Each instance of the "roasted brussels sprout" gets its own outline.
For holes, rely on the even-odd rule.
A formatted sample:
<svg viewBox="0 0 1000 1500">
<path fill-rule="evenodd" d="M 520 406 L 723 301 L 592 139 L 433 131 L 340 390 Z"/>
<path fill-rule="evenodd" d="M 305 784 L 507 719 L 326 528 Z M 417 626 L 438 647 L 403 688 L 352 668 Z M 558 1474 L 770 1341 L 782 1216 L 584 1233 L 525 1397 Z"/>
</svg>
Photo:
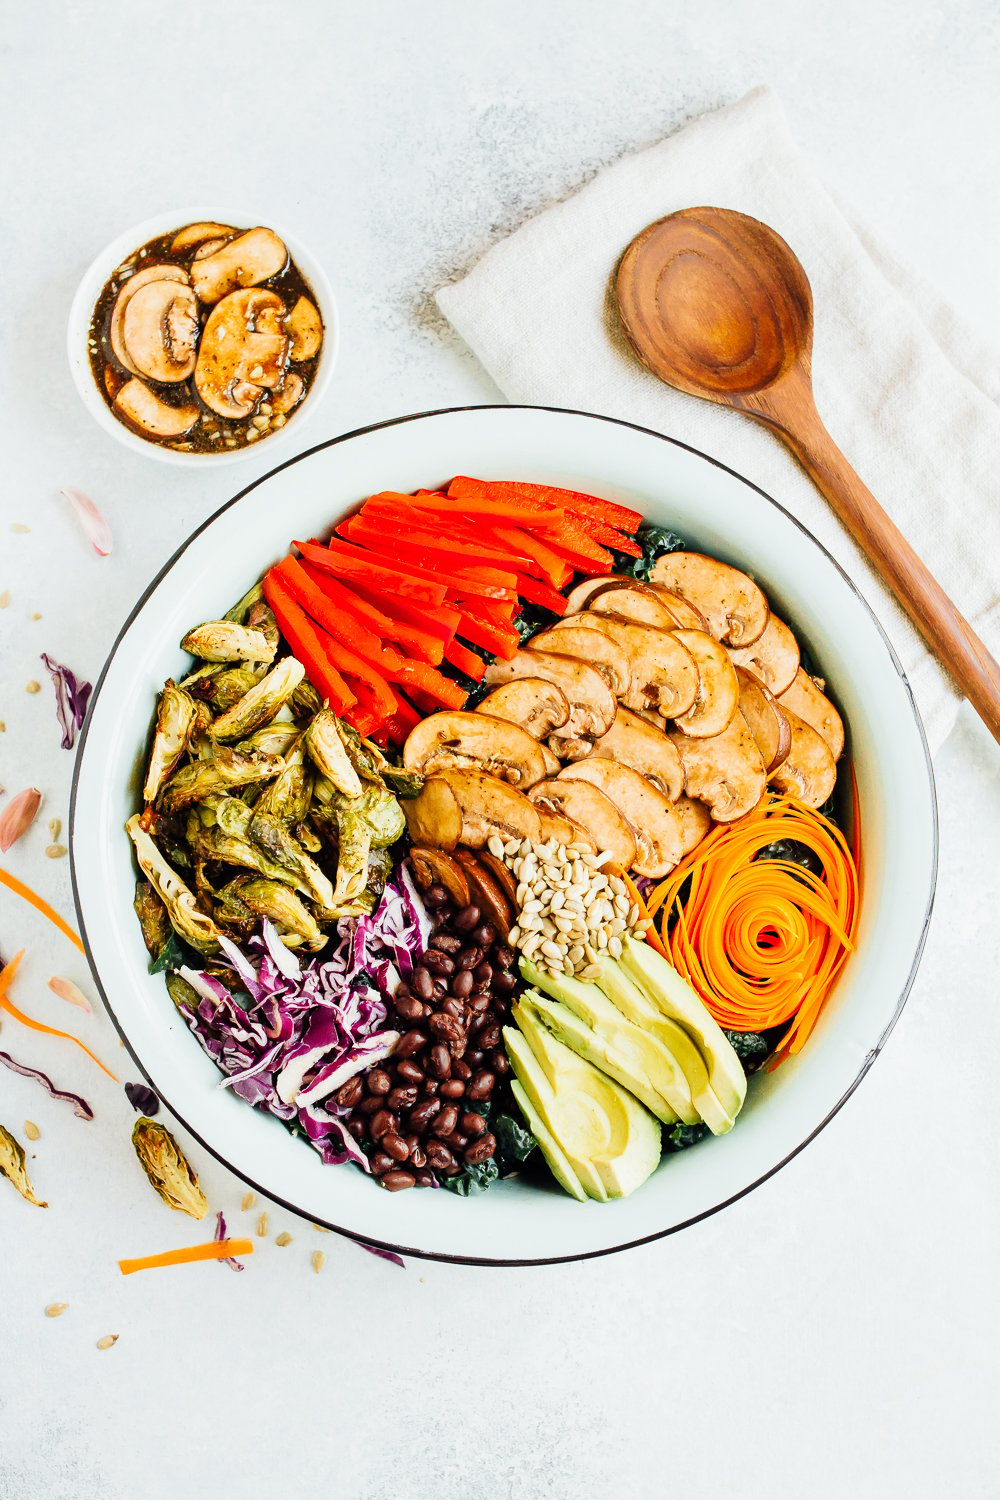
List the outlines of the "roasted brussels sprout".
<svg viewBox="0 0 1000 1500">
<path fill-rule="evenodd" d="M 216 742 L 241 740 L 272 721 L 304 676 L 304 668 L 296 658 L 290 656 L 285 658 L 236 702 L 215 720 L 210 731 L 211 736 Z"/>
<path fill-rule="evenodd" d="M 135 814 L 126 822 L 126 828 L 132 840 L 140 867 L 149 880 L 165 906 L 170 922 L 181 938 L 201 953 L 215 953 L 219 946 L 219 931 L 212 919 L 199 909 L 193 894 L 167 862 L 150 835 L 140 827 L 140 814 Z"/>
<path fill-rule="evenodd" d="M 135 1123 L 132 1140 L 137 1157 L 154 1189 L 168 1206 L 200 1221 L 209 1213 L 209 1204 L 199 1184 L 198 1178 L 169 1130 L 161 1124 L 144 1116 Z"/>
<path fill-rule="evenodd" d="M 184 650 L 204 661 L 227 663 L 236 661 L 259 662 L 271 662 L 275 654 L 275 646 L 269 643 L 263 632 L 227 620 L 207 622 L 190 631 L 180 643 Z"/>
<path fill-rule="evenodd" d="M 196 718 L 196 705 L 191 696 L 169 679 L 165 685 L 157 706 L 156 727 L 142 794 L 146 802 L 154 802 L 162 787 L 179 763 L 187 747 Z"/>
</svg>

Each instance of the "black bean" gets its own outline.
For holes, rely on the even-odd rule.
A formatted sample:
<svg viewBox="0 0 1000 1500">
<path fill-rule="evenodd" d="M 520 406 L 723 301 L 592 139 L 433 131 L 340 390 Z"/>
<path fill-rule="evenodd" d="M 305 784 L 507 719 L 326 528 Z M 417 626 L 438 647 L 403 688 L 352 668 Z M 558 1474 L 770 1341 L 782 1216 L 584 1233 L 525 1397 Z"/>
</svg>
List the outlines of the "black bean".
<svg viewBox="0 0 1000 1500">
<path fill-rule="evenodd" d="M 362 1078 L 356 1074 L 337 1090 L 336 1097 L 339 1104 L 348 1108 L 353 1108 L 360 1100 L 364 1093 L 364 1084 Z"/>
<path fill-rule="evenodd" d="M 494 972 L 492 983 L 494 990 L 500 994 L 509 994 L 516 986 L 516 977 L 508 971 L 501 970 L 500 972 Z"/>
<path fill-rule="evenodd" d="M 406 1058 L 401 1060 L 396 1066 L 397 1075 L 406 1082 L 420 1084 L 423 1080 L 425 1075 L 420 1066 L 410 1059 Z"/>
<path fill-rule="evenodd" d="M 463 1030 L 460 1037 L 454 1040 L 450 1040 L 447 1045 L 453 1060 L 460 1059 L 464 1056 L 467 1046 L 467 1039 Z"/>
<path fill-rule="evenodd" d="M 407 1161 L 409 1154 L 409 1149 L 405 1139 L 396 1133 L 390 1132 L 382 1137 L 381 1142 L 382 1149 L 396 1161 L 400 1162 Z"/>
<path fill-rule="evenodd" d="M 440 1111 L 430 1126 L 430 1133 L 440 1139 L 448 1137 L 455 1129 L 458 1121 L 458 1109 L 453 1104 L 446 1104 Z"/>
<path fill-rule="evenodd" d="M 422 1085 L 423 1091 L 426 1097 L 431 1098 L 436 1097 L 439 1089 L 439 1083 L 437 1079 L 426 1079 Z"/>
<path fill-rule="evenodd" d="M 373 1173 L 377 1176 L 381 1176 L 394 1168 L 396 1164 L 392 1156 L 388 1155 L 385 1151 L 376 1151 L 370 1158 L 370 1163 Z"/>
<path fill-rule="evenodd" d="M 451 1149 L 457 1153 L 462 1153 L 469 1143 L 469 1135 L 456 1130 L 447 1137 L 446 1143 Z"/>
<path fill-rule="evenodd" d="M 492 1134 L 487 1133 L 482 1135 L 464 1150 L 464 1159 L 471 1164 L 478 1164 L 492 1157 L 496 1150 L 496 1140 Z"/>
<path fill-rule="evenodd" d="M 474 994 L 470 996 L 467 1002 L 468 1007 L 474 1014 L 481 1013 L 487 1010 L 491 1002 L 489 993 L 485 993 Z"/>
<path fill-rule="evenodd" d="M 494 1074 L 486 1069 L 476 1072 L 469 1085 L 467 1092 L 469 1099 L 478 1101 L 489 1097 L 494 1086 L 495 1080 Z"/>
<path fill-rule="evenodd" d="M 364 1115 L 369 1116 L 373 1115 L 382 1108 L 382 1097 L 377 1095 L 370 1095 L 361 1101 L 357 1108 Z"/>
<path fill-rule="evenodd" d="M 491 1065 L 495 1073 L 500 1076 L 505 1076 L 509 1071 L 509 1061 L 503 1048 L 498 1046 L 493 1052 L 491 1056 Z"/>
<path fill-rule="evenodd" d="M 415 1175 L 416 1185 L 419 1187 L 432 1187 L 435 1181 L 433 1172 L 428 1169 L 416 1171 Z"/>
<path fill-rule="evenodd" d="M 431 937 L 429 945 L 430 949 L 438 950 L 450 956 L 459 951 L 462 946 L 462 940 L 453 933 L 441 932 Z"/>
<path fill-rule="evenodd" d="M 501 1039 L 501 1034 L 500 1027 L 494 1023 L 483 1030 L 477 1039 L 480 1047 L 487 1051 L 491 1051 L 497 1047 Z"/>
<path fill-rule="evenodd" d="M 441 1106 L 440 1100 L 432 1097 L 418 1102 L 409 1113 L 408 1122 L 412 1130 L 421 1133 L 426 1130 L 432 1119 L 439 1113 Z"/>
<path fill-rule="evenodd" d="M 454 1076 L 461 1080 L 467 1081 L 472 1075 L 472 1069 L 464 1060 L 453 1060 L 451 1066 L 451 1071 Z"/>
<path fill-rule="evenodd" d="M 446 1047 L 440 1043 L 435 1043 L 428 1054 L 427 1065 L 429 1070 L 438 1080 L 449 1077 L 451 1070 L 451 1060 Z"/>
<path fill-rule="evenodd" d="M 394 1057 L 398 1059 L 409 1057 L 427 1045 L 428 1039 L 424 1032 L 415 1029 L 405 1032 L 396 1045 Z"/>
<path fill-rule="evenodd" d="M 513 950 L 506 946 L 498 945 L 494 951 L 492 957 L 492 961 L 502 969 L 506 970 L 512 967 L 514 960 L 514 954 Z"/>
<path fill-rule="evenodd" d="M 450 976 L 454 971 L 454 961 L 450 955 L 430 948 L 424 955 L 422 963 L 434 976 Z"/>
<path fill-rule="evenodd" d="M 409 1159 L 410 1165 L 414 1168 L 421 1168 L 425 1167 L 427 1158 L 424 1150 L 417 1140 L 417 1144 L 410 1149 Z"/>
<path fill-rule="evenodd" d="M 443 1082 L 440 1087 L 441 1097 L 451 1100 L 463 1097 L 466 1087 L 466 1083 L 459 1079 L 450 1079 Z"/>
<path fill-rule="evenodd" d="M 433 979 L 428 969 L 421 964 L 414 969 L 410 982 L 413 991 L 421 1000 L 426 1001 L 431 999 L 433 995 Z"/>
<path fill-rule="evenodd" d="M 381 1109 L 371 1118 L 371 1130 L 373 1138 L 377 1141 L 388 1133 L 394 1133 L 397 1129 L 397 1122 L 395 1117 L 388 1109 Z"/>
<path fill-rule="evenodd" d="M 416 1185 L 416 1179 L 413 1173 L 403 1168 L 396 1168 L 380 1178 L 382 1186 L 393 1192 L 410 1188 Z"/>
<path fill-rule="evenodd" d="M 363 1118 L 355 1117 L 347 1120 L 347 1128 L 355 1139 L 359 1141 L 363 1140 L 368 1133 L 366 1121 Z"/>
<path fill-rule="evenodd" d="M 423 899 L 425 904 L 431 907 L 439 907 L 447 903 L 449 898 L 446 889 L 441 885 L 434 882 L 423 894 Z"/>
<path fill-rule="evenodd" d="M 488 948 L 493 944 L 496 935 L 493 928 L 488 923 L 481 923 L 471 935 L 473 941 L 478 945 L 484 948 Z"/>
<path fill-rule="evenodd" d="M 465 1058 L 468 1065 L 474 1070 L 479 1068 L 484 1059 L 484 1053 L 479 1047 L 466 1049 Z"/>
<path fill-rule="evenodd" d="M 477 905 L 471 904 L 459 910 L 454 919 L 453 926 L 456 932 L 467 934 L 479 925 L 481 913 Z"/>
<path fill-rule="evenodd" d="M 447 1170 L 456 1166 L 454 1156 L 448 1147 L 441 1140 L 429 1139 L 426 1143 L 424 1148 L 429 1166 L 438 1170 Z"/>
<path fill-rule="evenodd" d="M 468 969 L 460 969 L 451 980 L 450 987 L 452 995 L 463 999 L 469 995 L 473 987 L 474 982 L 472 974 Z"/>
<path fill-rule="evenodd" d="M 409 994 L 403 996 L 397 991 L 395 998 L 395 1006 L 398 1014 L 408 1021 L 414 1021 L 419 1019 L 423 1016 L 424 1008 L 423 1003 L 417 998 Z"/>
<path fill-rule="evenodd" d="M 450 1016 L 460 1022 L 464 1022 L 465 1014 L 465 1006 L 462 1000 L 454 997 L 451 997 L 442 1001 L 440 1008 L 443 1013 Z"/>
<path fill-rule="evenodd" d="M 430 1029 L 436 1037 L 446 1042 L 453 1042 L 464 1041 L 465 1034 L 460 1022 L 450 1015 L 439 1012 L 430 1017 L 428 1024 Z"/>
<path fill-rule="evenodd" d="M 474 980 L 479 984 L 489 985 L 493 978 L 493 966 L 487 961 L 483 961 L 477 966 L 473 972 Z"/>
<path fill-rule="evenodd" d="M 476 946 L 470 946 L 462 950 L 458 955 L 456 961 L 458 968 L 468 970 L 474 970 L 481 961 L 482 957 L 482 949 Z"/>
<path fill-rule="evenodd" d="M 418 1097 L 418 1090 L 416 1085 L 394 1087 L 386 1097 L 386 1103 L 390 1110 L 396 1113 L 408 1110 L 416 1104 Z"/>
<path fill-rule="evenodd" d="M 486 1129 L 487 1122 L 484 1116 L 474 1112 L 464 1112 L 460 1118 L 460 1126 L 463 1132 L 470 1136 L 477 1136 L 483 1133 Z"/>
<path fill-rule="evenodd" d="M 392 1086 L 391 1078 L 385 1070 L 376 1067 L 367 1075 L 367 1083 L 369 1092 L 375 1095 L 384 1095 L 388 1093 Z"/>
</svg>

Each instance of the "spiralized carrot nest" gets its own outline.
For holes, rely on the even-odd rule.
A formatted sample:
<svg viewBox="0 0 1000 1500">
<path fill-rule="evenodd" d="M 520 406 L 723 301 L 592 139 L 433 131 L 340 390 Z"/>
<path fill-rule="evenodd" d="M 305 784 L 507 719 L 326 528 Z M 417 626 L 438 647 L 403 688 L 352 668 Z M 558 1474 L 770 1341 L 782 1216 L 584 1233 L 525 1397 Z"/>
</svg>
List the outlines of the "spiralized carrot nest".
<svg viewBox="0 0 1000 1500">
<path fill-rule="evenodd" d="M 758 1032 L 790 1022 L 774 1060 L 799 1051 L 808 1039 L 839 972 L 854 947 L 859 911 L 859 867 L 839 830 L 819 812 L 792 797 L 770 794 L 750 813 L 733 824 L 716 828 L 646 899 L 651 918 L 662 910 L 660 929 L 667 955 L 722 1027 L 739 1032 Z M 792 840 L 812 851 L 822 868 L 821 876 L 791 860 L 755 857 L 778 840 Z"/>
</svg>

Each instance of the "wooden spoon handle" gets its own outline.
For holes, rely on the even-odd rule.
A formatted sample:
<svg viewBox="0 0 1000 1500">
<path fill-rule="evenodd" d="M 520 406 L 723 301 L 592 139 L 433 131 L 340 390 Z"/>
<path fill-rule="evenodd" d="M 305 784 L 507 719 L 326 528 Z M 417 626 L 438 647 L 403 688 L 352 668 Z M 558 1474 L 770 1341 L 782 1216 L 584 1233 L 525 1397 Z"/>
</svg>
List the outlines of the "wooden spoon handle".
<svg viewBox="0 0 1000 1500">
<path fill-rule="evenodd" d="M 799 391 L 794 413 L 785 409 L 776 389 L 753 406 L 745 408 L 771 426 L 794 453 L 934 653 L 987 726 L 996 741 L 1000 744 L 1000 666 L 840 451 L 826 429 L 811 399 L 806 405 Z"/>
</svg>

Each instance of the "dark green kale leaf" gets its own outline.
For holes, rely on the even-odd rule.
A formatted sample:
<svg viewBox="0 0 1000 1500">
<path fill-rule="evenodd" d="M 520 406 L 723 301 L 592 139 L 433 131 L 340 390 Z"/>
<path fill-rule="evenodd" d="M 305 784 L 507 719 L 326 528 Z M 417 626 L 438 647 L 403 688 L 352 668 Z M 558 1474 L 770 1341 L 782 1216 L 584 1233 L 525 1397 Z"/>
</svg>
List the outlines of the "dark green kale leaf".
<svg viewBox="0 0 1000 1500">
<path fill-rule="evenodd" d="M 698 1143 L 708 1132 L 708 1127 L 702 1123 L 691 1125 L 677 1124 L 663 1133 L 663 1148 L 665 1152 L 671 1153 L 685 1149 Z"/>
<path fill-rule="evenodd" d="M 151 963 L 149 971 L 152 974 L 176 970 L 183 966 L 199 969 L 203 966 L 203 961 L 188 945 L 183 942 L 175 931 L 171 932 L 165 943 Z"/>
<path fill-rule="evenodd" d="M 641 580 L 648 581 L 652 567 L 658 557 L 673 552 L 685 550 L 686 543 L 668 528 L 645 523 L 636 533 L 635 540 L 643 549 L 643 557 L 637 558 L 614 551 L 615 571 Z"/>
<path fill-rule="evenodd" d="M 772 1046 L 764 1035 L 754 1032 L 737 1032 L 726 1029 L 725 1034 L 737 1055 L 745 1072 L 749 1073 L 757 1070 L 772 1052 Z"/>
<path fill-rule="evenodd" d="M 461 1173 L 451 1177 L 442 1176 L 438 1179 L 441 1186 L 457 1195 L 468 1197 L 474 1192 L 485 1191 L 499 1179 L 500 1173 L 495 1160 L 491 1159 L 477 1165 L 463 1163 Z"/>
<path fill-rule="evenodd" d="M 533 1135 L 511 1115 L 506 1113 L 499 1113 L 489 1126 L 498 1144 L 494 1158 L 498 1165 L 501 1176 L 511 1175 L 535 1150 L 537 1144 Z"/>
<path fill-rule="evenodd" d="M 778 860 L 798 864 L 818 877 L 823 874 L 823 865 L 810 847 L 795 840 L 779 839 L 761 849 L 755 857 L 759 860 Z"/>
</svg>

